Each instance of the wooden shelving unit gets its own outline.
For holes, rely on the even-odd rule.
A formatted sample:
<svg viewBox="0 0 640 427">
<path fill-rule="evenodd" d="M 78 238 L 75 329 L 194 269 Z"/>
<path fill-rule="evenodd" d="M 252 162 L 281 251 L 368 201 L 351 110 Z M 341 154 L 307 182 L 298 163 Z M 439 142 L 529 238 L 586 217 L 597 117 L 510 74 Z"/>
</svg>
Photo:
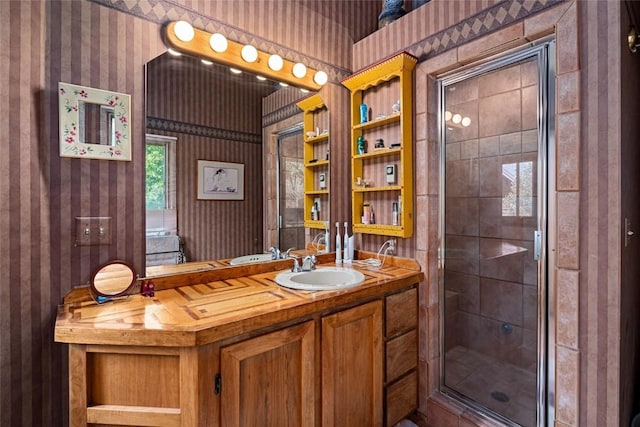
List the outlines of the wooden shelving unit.
<svg viewBox="0 0 640 427">
<path fill-rule="evenodd" d="M 412 237 L 414 219 L 413 202 L 413 70 L 418 59 L 405 52 L 402 52 L 369 67 L 343 80 L 342 84 L 351 91 L 352 220 L 354 232 L 401 237 Z M 375 223 L 362 224 L 364 202 L 369 202 L 375 214 Z M 370 116 L 366 122 L 361 123 L 360 105 L 364 103 L 370 108 Z M 357 154 L 358 138 L 362 136 L 367 142 L 367 153 Z M 395 169 L 395 180 L 387 183 L 386 176 L 387 165 Z M 397 224 L 393 224 L 392 206 L 395 202 L 399 208 Z M 384 142 L 385 148 L 375 148 L 375 142 L 380 141 Z M 400 110 L 392 108 L 399 100 Z M 362 185 L 357 185 L 358 181 L 366 183 Z"/>
<path fill-rule="evenodd" d="M 303 110 L 304 146 L 303 154 L 304 162 L 304 226 L 308 228 L 325 229 L 325 222 L 329 222 L 329 161 L 329 144 L 330 140 L 329 131 L 329 113 L 319 94 L 314 94 L 298 102 L 297 106 Z M 312 219 L 312 209 L 316 200 L 320 202 L 320 211 L 316 220 Z M 324 177 L 324 189 L 321 185 L 321 177 Z M 315 136 L 308 137 L 308 132 L 314 132 Z"/>
</svg>

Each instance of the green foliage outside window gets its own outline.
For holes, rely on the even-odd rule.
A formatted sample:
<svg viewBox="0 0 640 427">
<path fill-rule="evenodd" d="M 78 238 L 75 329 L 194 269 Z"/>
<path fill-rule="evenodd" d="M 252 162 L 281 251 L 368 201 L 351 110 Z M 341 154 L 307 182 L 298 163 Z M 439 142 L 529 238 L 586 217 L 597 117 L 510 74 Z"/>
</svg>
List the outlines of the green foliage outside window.
<svg viewBox="0 0 640 427">
<path fill-rule="evenodd" d="M 166 145 L 146 144 L 146 210 L 158 210 L 166 208 L 166 154 Z"/>
</svg>

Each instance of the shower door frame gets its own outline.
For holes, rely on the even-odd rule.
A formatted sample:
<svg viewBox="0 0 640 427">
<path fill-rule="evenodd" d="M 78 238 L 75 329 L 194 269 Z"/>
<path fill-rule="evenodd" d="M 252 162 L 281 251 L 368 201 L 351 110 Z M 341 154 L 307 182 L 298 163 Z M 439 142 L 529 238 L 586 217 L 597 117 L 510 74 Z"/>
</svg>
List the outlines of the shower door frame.
<svg viewBox="0 0 640 427">
<path fill-rule="evenodd" d="M 538 427 L 553 425 L 555 416 L 555 327 L 555 308 L 551 302 L 555 300 L 555 276 L 549 273 L 550 266 L 555 266 L 555 251 L 548 251 L 548 243 L 556 238 L 556 215 L 555 197 L 548 197 L 555 193 L 555 132 L 556 104 L 555 97 L 556 57 L 555 38 L 551 36 L 437 76 L 437 113 L 440 178 L 439 188 L 440 194 L 439 202 L 438 255 L 440 319 L 445 318 L 444 290 L 445 246 L 445 200 L 446 126 L 444 126 L 445 90 L 449 85 L 515 64 L 526 59 L 535 59 L 539 67 L 538 82 L 538 157 L 537 189 L 538 205 L 538 229 L 541 233 L 540 244 L 540 256 L 538 264 L 537 309 L 537 361 L 536 420 Z M 444 320 L 439 323 L 440 369 L 439 387 L 441 392 L 476 410 L 481 414 L 511 425 L 517 425 L 511 420 L 462 395 L 445 385 Z"/>
</svg>

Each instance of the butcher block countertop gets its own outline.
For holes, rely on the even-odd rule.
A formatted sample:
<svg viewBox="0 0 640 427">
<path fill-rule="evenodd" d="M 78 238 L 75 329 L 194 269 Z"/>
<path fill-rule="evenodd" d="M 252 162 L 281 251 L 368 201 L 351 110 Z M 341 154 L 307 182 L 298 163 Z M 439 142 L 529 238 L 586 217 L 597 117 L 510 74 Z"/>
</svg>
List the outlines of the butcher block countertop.
<svg viewBox="0 0 640 427">
<path fill-rule="evenodd" d="M 65 299 L 65 304 L 59 307 L 55 330 L 55 341 L 64 343 L 182 347 L 199 346 L 280 324 L 365 302 L 418 283 L 424 279 L 417 261 L 405 258 L 387 257 L 383 266 L 378 268 L 353 264 L 350 268 L 359 269 L 365 276 L 365 282 L 353 288 L 333 291 L 298 291 L 279 286 L 274 280 L 278 273 L 291 267 L 293 261 L 287 260 L 236 267 L 224 266 L 215 269 L 153 278 L 157 290 L 154 297 L 145 297 L 137 293 L 127 297 L 101 304 L 81 299 Z M 319 257 L 319 266 L 335 266 L 330 253 Z M 363 259 L 375 256 L 375 254 L 360 252 L 356 258 Z"/>
</svg>

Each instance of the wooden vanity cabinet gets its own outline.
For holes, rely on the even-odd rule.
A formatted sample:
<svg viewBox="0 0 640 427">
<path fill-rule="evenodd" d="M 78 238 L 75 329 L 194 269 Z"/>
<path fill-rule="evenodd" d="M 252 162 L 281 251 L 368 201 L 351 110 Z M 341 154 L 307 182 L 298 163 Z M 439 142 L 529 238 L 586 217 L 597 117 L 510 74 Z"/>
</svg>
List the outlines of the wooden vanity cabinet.
<svg viewBox="0 0 640 427">
<path fill-rule="evenodd" d="M 383 426 L 383 336 L 382 332 L 383 322 L 382 301 L 378 300 L 336 313 L 322 318 L 322 426 L 357 426 Z"/>
<path fill-rule="evenodd" d="M 220 369 L 222 379 L 220 416 L 221 426 L 313 426 L 315 422 L 315 366 L 316 362 L 315 321 L 309 321 L 221 348 Z"/>
<path fill-rule="evenodd" d="M 272 425 L 277 426 L 316 426 L 317 415 L 315 406 L 317 385 L 314 379 L 319 377 L 321 407 L 319 411 L 320 426 L 352 425 L 373 426 L 392 426 L 417 408 L 417 288 L 412 288 L 403 292 L 320 317 L 320 340 L 316 341 L 313 320 L 221 348 L 220 369 L 223 383 L 220 410 L 222 426 Z M 319 376 L 313 373 L 319 362 L 317 357 L 321 359 Z"/>
<path fill-rule="evenodd" d="M 386 294 L 373 295 L 359 303 L 353 300 L 345 305 L 314 312 L 290 321 L 206 344 L 177 347 L 145 345 L 69 344 L 69 364 L 70 426 L 97 425 L 174 426 L 338 426 L 343 425 L 392 426 L 417 408 L 417 288 L 415 283 Z"/>
</svg>

